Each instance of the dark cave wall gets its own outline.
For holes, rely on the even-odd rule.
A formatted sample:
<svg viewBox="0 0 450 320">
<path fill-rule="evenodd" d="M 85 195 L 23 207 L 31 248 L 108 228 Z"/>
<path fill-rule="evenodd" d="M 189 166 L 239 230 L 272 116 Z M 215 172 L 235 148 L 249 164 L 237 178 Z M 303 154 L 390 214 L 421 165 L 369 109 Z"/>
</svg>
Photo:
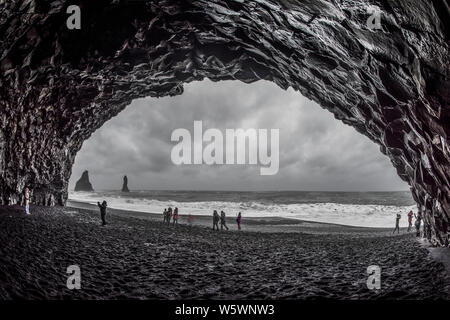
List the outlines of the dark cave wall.
<svg viewBox="0 0 450 320">
<path fill-rule="evenodd" d="M 448 30 L 449 10 L 445 1 L 390 0 L 386 1 L 336 1 L 306 0 L 302 1 L 172 0 L 137 2 L 115 1 L 62 1 L 15 0 L 0 4 L 0 164 L 0 197 L 2 202 L 20 202 L 25 184 L 33 190 L 33 202 L 45 204 L 64 204 L 67 197 L 67 186 L 75 156 L 84 141 L 106 121 L 120 112 L 135 98 L 149 96 L 156 97 L 181 94 L 183 83 L 208 77 L 214 81 L 229 79 L 251 82 L 261 79 L 272 81 L 283 88 L 292 87 L 330 111 L 340 120 L 372 139 L 391 160 L 401 178 L 410 184 L 413 196 L 425 214 L 427 237 L 440 244 L 448 244 L 450 209 L 450 162 L 449 135 L 450 131 Z M 68 30 L 66 26 L 66 7 L 71 4 L 80 4 L 82 16 L 82 30 Z M 366 25 L 369 5 L 381 8 L 381 30 L 369 30 Z"/>
</svg>

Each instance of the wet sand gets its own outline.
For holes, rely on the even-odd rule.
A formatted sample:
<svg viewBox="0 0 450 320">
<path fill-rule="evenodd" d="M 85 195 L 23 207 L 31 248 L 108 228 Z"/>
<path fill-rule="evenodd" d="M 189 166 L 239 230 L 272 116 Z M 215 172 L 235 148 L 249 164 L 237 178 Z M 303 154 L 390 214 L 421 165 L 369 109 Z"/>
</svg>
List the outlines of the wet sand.
<svg viewBox="0 0 450 320">
<path fill-rule="evenodd" d="M 360 228 L 276 218 L 256 219 L 243 219 L 243 231 L 237 231 L 233 216 L 229 218 L 230 231 L 211 231 L 211 217 L 195 217 L 194 226 L 185 225 L 184 216 L 177 227 L 162 225 L 162 215 L 110 210 L 107 226 L 101 227 L 98 211 L 91 208 L 31 207 L 32 215 L 26 216 L 19 206 L 0 206 L 0 299 L 7 299 L 277 299 L 449 299 L 449 279 L 442 264 L 432 259 L 428 251 L 411 235 L 402 230 L 400 235 L 391 235 L 391 229 Z M 381 290 L 366 289 L 366 270 L 369 265 L 381 266 Z M 81 269 L 81 290 L 69 290 L 66 286 L 67 277 L 66 270 L 69 265 L 78 265 Z"/>
</svg>

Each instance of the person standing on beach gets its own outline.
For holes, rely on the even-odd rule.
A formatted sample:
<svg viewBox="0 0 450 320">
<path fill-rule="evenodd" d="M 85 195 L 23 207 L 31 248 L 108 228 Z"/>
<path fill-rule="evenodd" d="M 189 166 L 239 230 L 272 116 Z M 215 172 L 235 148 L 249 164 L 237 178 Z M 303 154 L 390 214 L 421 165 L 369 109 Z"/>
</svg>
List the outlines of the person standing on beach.
<svg viewBox="0 0 450 320">
<path fill-rule="evenodd" d="M 24 193 L 25 205 L 25 211 L 28 216 L 30 214 L 29 205 L 30 197 L 30 193 L 28 187 L 25 187 Z"/>
<path fill-rule="evenodd" d="M 407 233 L 408 231 L 409 233 L 412 226 L 412 222 L 413 212 L 411 209 L 410 212 L 408 214 L 408 226 Z"/>
<path fill-rule="evenodd" d="M 102 226 L 106 225 L 106 216 L 107 202 L 104 200 L 101 205 L 99 201 L 98 204 L 98 206 L 100 209 L 102 224 Z"/>
<path fill-rule="evenodd" d="M 422 221 L 421 213 L 419 210 L 416 217 L 415 215 L 416 220 L 415 222 L 416 232 L 416 236 L 419 237 L 420 235 L 421 219 Z"/>
<path fill-rule="evenodd" d="M 170 223 L 172 216 L 172 209 L 173 208 L 169 207 L 167 213 L 167 224 L 170 225 Z"/>
<path fill-rule="evenodd" d="M 226 224 L 226 215 L 224 211 L 221 211 L 220 219 L 221 229 L 222 231 L 225 226 L 226 230 L 230 230 L 229 229 Z"/>
<path fill-rule="evenodd" d="M 399 235 L 399 221 L 401 217 L 401 215 L 399 214 L 397 214 L 396 219 L 396 224 L 395 228 L 393 232 L 394 235 L 395 231 L 397 231 Z"/>
<path fill-rule="evenodd" d="M 239 225 L 241 225 L 241 221 L 242 217 L 241 216 L 241 212 L 239 212 L 239 213 L 236 220 L 237 221 L 238 229 L 239 230 L 241 230 L 241 226 Z"/>
<path fill-rule="evenodd" d="M 178 209 L 179 208 L 175 207 L 173 217 L 173 224 L 175 227 L 175 224 L 178 224 L 178 220 L 179 216 L 178 213 Z"/>
<path fill-rule="evenodd" d="M 166 223 L 167 219 L 167 210 L 168 209 L 164 208 L 163 215 L 163 223 Z"/>
<path fill-rule="evenodd" d="M 217 232 L 219 229 L 218 223 L 220 219 L 219 215 L 215 209 L 213 212 L 213 229 L 214 231 L 217 226 Z"/>
</svg>

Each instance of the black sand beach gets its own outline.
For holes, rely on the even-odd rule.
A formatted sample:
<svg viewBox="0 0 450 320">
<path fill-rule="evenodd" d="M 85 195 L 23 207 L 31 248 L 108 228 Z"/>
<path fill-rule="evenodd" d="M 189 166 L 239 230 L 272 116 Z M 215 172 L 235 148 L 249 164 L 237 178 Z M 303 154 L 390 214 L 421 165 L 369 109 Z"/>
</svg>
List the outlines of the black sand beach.
<svg viewBox="0 0 450 320">
<path fill-rule="evenodd" d="M 243 219 L 244 231 L 237 231 L 232 216 L 228 221 L 231 231 L 212 232 L 210 217 L 196 217 L 193 227 L 186 225 L 183 216 L 180 225 L 174 228 L 162 224 L 162 216 L 110 209 L 107 226 L 102 228 L 97 210 L 89 208 L 31 206 L 31 216 L 24 215 L 23 208 L 0 206 L 0 299 L 215 299 L 308 299 L 321 298 L 344 299 L 449 299 L 449 280 L 443 265 L 432 259 L 428 251 L 411 235 L 402 230 L 400 235 L 391 236 L 392 230 L 348 227 L 283 219 Z M 366 268 L 371 265 L 381 266 L 381 290 L 371 291 L 366 286 Z M 66 286 L 67 277 L 66 270 L 69 265 L 79 265 L 81 269 L 81 290 L 69 290 Z"/>
</svg>

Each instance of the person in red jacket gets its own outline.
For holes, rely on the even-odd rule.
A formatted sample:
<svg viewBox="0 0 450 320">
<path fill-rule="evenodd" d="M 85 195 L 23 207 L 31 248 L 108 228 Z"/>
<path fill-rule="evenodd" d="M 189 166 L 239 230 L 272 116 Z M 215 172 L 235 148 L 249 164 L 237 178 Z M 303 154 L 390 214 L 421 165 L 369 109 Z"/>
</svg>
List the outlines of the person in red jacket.
<svg viewBox="0 0 450 320">
<path fill-rule="evenodd" d="M 178 209 L 176 206 L 173 213 L 173 225 L 178 224 L 178 217 L 179 219 Z"/>
<path fill-rule="evenodd" d="M 239 212 L 237 219 L 236 219 L 238 227 L 238 230 L 241 230 L 241 221 L 242 217 L 241 216 L 241 212 Z"/>
<path fill-rule="evenodd" d="M 414 215 L 412 210 L 410 210 L 410 212 L 408 214 L 408 227 L 407 232 L 410 232 L 410 230 L 412 227 L 412 221 L 413 215 Z"/>
</svg>

